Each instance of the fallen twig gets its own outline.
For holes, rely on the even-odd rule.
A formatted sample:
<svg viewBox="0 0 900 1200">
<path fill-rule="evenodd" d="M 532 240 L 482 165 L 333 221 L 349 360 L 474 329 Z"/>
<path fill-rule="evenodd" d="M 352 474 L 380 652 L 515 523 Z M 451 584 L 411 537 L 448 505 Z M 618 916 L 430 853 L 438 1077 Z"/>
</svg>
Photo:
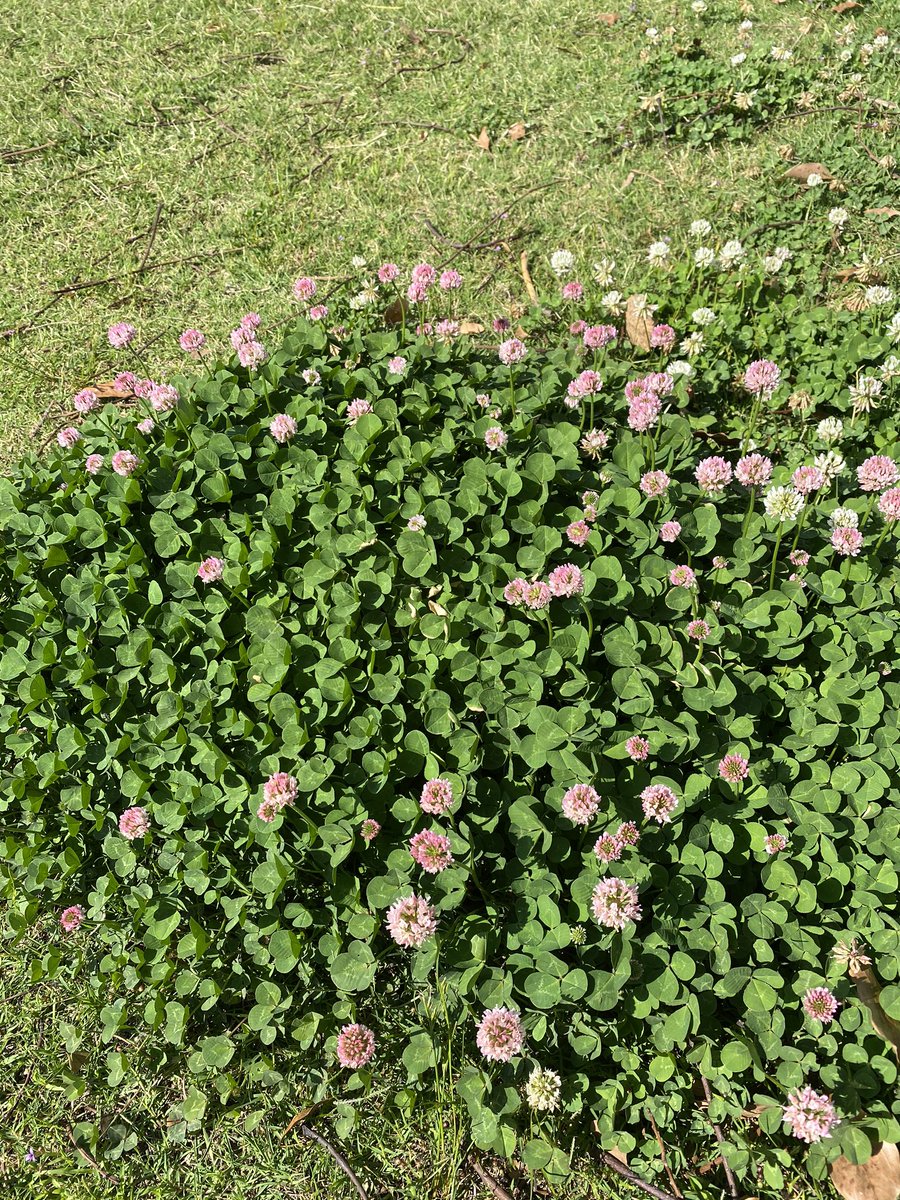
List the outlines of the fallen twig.
<svg viewBox="0 0 900 1200">
<path fill-rule="evenodd" d="M 600 1150 L 599 1152 L 603 1162 L 623 1178 L 640 1188 L 657 1200 L 677 1200 L 674 1195 L 643 1180 L 624 1164 L 606 1151 Z"/>
<path fill-rule="evenodd" d="M 151 225 L 147 242 L 141 261 L 138 268 L 139 272 L 144 271 L 155 241 L 164 205 L 159 201 Z"/>
<path fill-rule="evenodd" d="M 512 1194 L 508 1191 L 484 1169 L 476 1159 L 471 1158 L 470 1163 L 474 1172 L 497 1200 L 514 1200 Z"/>
<path fill-rule="evenodd" d="M 660 1149 L 663 1166 L 673 1193 L 677 1200 L 683 1200 L 683 1196 L 669 1166 L 664 1144 L 659 1130 L 652 1113 L 648 1107 L 647 1112 L 657 1143 Z"/>
<path fill-rule="evenodd" d="M 118 1178 L 111 1175 L 104 1171 L 97 1161 L 86 1151 L 78 1144 L 71 1129 L 67 1127 L 67 1134 L 75 1149 L 87 1163 L 97 1170 L 101 1177 L 116 1185 L 119 1183 Z"/>
<path fill-rule="evenodd" d="M 153 263 L 116 275 L 100 279 L 74 283 L 52 290 L 52 294 L 56 296 L 62 296 L 104 285 L 109 283 L 116 282 L 150 271 L 191 262 L 198 262 L 211 257 L 242 252 L 251 247 L 243 246 L 217 249 Z"/>
<path fill-rule="evenodd" d="M 363 1186 L 345 1157 L 328 1141 L 304 1123 L 300 1125 L 301 1134 L 307 1139 L 315 1142 L 324 1148 L 347 1177 L 359 1196 L 361 1200 L 368 1200 L 367 1194 Z"/>
<path fill-rule="evenodd" d="M 723 1154 L 721 1159 L 731 1195 L 734 1198 L 738 1197 L 739 1193 L 733 1173 Z M 701 1073 L 700 1079 L 708 1108 L 712 1100 L 711 1090 L 708 1081 Z M 715 1137 L 721 1147 L 725 1140 L 720 1126 L 716 1122 L 711 1121 Z"/>
<path fill-rule="evenodd" d="M 453 37 L 462 47 L 462 53 L 456 57 L 427 65 L 417 66 L 407 66 L 401 67 L 377 83 L 376 87 L 382 87 L 393 79 L 405 73 L 419 73 L 437 71 L 462 62 L 471 50 L 473 45 L 464 37 L 452 31 L 432 29 L 427 32 Z"/>
<path fill-rule="evenodd" d="M 522 251 L 520 258 L 520 268 L 524 284 L 529 297 L 534 305 L 539 304 L 538 296 L 531 277 L 528 267 L 528 256 L 527 251 Z"/>
<path fill-rule="evenodd" d="M 36 146 L 18 149 L 9 149 L 0 151 L 0 159 L 6 162 L 14 161 L 17 158 L 40 152 L 46 149 L 52 148 L 56 146 L 57 142 L 49 142 Z"/>
</svg>

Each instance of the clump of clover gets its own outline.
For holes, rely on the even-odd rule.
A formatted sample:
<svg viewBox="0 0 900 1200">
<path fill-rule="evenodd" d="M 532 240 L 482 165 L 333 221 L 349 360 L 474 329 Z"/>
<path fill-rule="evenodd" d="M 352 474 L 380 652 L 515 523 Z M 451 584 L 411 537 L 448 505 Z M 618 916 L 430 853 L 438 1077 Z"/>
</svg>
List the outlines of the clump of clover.
<svg viewBox="0 0 900 1200">
<path fill-rule="evenodd" d="M 180 338 L 200 371 L 163 384 L 123 369 L 118 404 L 83 388 L 51 455 L 27 458 L 0 486 L 0 650 L 5 888 L 15 932 L 53 913 L 61 944 L 47 971 L 80 962 L 103 1006 L 104 1037 L 145 1030 L 188 1049 L 199 1086 L 232 1094 L 231 1058 L 273 1087 L 276 1049 L 300 1048 L 315 1097 L 403 1074 L 398 1086 L 428 1088 L 436 1057 L 448 1064 L 480 1146 L 556 1169 L 574 1136 L 641 1153 L 648 1109 L 676 1148 L 696 1137 L 695 1089 L 702 1075 L 715 1093 L 709 1116 L 728 1126 L 736 1175 L 779 1187 L 779 1155 L 749 1135 L 746 1112 L 760 1104 L 768 1133 L 813 1143 L 812 1169 L 891 1122 L 893 1069 L 830 952 L 847 930 L 863 939 L 891 979 L 896 930 L 896 603 L 900 477 L 892 422 L 878 418 L 893 385 L 833 384 L 828 407 L 788 403 L 810 362 L 743 350 L 743 248 L 733 238 L 716 249 L 718 306 L 697 304 L 696 279 L 672 270 L 662 321 L 647 298 L 648 349 L 627 341 L 623 306 L 582 286 L 559 296 L 561 324 L 511 339 L 502 319 L 492 348 L 460 336 L 461 276 L 385 263 L 336 321 L 305 277 L 293 289 L 304 311 L 281 341 L 252 313 L 232 331 L 230 356 L 195 329 Z M 899 328 L 876 307 L 853 316 L 885 362 Z M 428 989 L 439 979 L 454 1056 L 428 1023 Z M 399 292 L 410 309 L 406 327 L 384 331 L 376 313 Z M 658 242 L 649 271 L 671 268 L 675 250 Z M 136 332 L 122 322 L 109 338 L 125 356 Z M 559 252 L 553 270 L 576 282 L 574 255 Z"/>
</svg>

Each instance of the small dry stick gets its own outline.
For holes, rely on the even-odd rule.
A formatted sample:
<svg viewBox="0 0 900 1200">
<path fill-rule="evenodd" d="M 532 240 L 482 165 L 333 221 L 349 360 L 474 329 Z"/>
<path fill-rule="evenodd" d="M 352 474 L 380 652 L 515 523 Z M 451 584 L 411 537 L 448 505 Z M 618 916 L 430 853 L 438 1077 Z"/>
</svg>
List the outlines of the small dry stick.
<svg viewBox="0 0 900 1200">
<path fill-rule="evenodd" d="M 520 268 L 524 284 L 529 297 L 534 305 L 539 304 L 538 296 L 531 277 L 528 267 L 528 255 L 526 251 L 522 251 L 520 258 Z"/>
<path fill-rule="evenodd" d="M 155 242 L 160 220 L 163 210 L 163 203 L 159 202 L 151 225 L 146 246 L 138 268 L 139 272 L 143 271 L 147 263 Z"/>
<path fill-rule="evenodd" d="M 652 1113 L 648 1108 L 647 1113 L 655 1136 L 660 1149 L 663 1166 L 676 1200 L 683 1200 L 682 1194 L 670 1168 L 668 1162 L 664 1144 L 660 1133 Z"/>
<path fill-rule="evenodd" d="M 334 1146 L 304 1123 L 300 1127 L 302 1135 L 307 1139 L 315 1142 L 324 1148 L 347 1177 L 356 1191 L 361 1200 L 368 1200 L 366 1191 L 347 1160 Z"/>
<path fill-rule="evenodd" d="M 103 1178 L 116 1185 L 118 1184 L 119 1180 L 102 1169 L 97 1161 L 86 1151 L 78 1144 L 71 1129 L 67 1128 L 67 1133 L 72 1144 L 81 1157 L 99 1173 Z"/>
<path fill-rule="evenodd" d="M 601 1149 L 600 1154 L 603 1162 L 623 1178 L 641 1189 L 656 1200 L 676 1200 L 673 1194 L 644 1181 L 612 1155 Z"/>
<path fill-rule="evenodd" d="M 733 1173 L 723 1153 L 721 1157 L 730 1193 L 733 1198 L 738 1197 L 739 1193 Z M 712 1100 L 711 1090 L 705 1077 L 701 1074 L 700 1079 L 708 1107 Z M 712 1122 L 714 1134 L 719 1145 L 723 1145 L 725 1139 L 719 1124 Z"/>
<path fill-rule="evenodd" d="M 474 1172 L 497 1200 L 514 1200 L 513 1196 L 478 1163 L 474 1158 L 470 1160 Z"/>
</svg>

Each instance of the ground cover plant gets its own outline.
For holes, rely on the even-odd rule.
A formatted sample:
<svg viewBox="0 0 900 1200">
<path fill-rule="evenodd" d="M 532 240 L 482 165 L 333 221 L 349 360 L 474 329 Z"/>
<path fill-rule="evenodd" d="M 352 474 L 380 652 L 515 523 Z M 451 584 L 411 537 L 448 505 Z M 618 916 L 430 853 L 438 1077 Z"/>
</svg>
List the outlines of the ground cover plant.
<svg viewBox="0 0 900 1200">
<path fill-rule="evenodd" d="M 361 1118 L 354 1097 L 384 1087 L 378 1060 L 400 1060 L 406 1076 L 390 1096 L 401 1110 L 440 1082 L 465 1100 L 474 1145 L 556 1178 L 565 1175 L 573 1141 L 659 1160 L 640 1132 L 647 1114 L 665 1130 L 678 1166 L 724 1121 L 728 1169 L 758 1190 L 782 1187 L 791 1137 L 810 1144 L 807 1168 L 819 1176 L 838 1153 L 863 1162 L 879 1141 L 895 1141 L 892 985 L 870 1016 L 865 987 L 896 978 L 897 923 L 886 900 L 896 889 L 895 542 L 900 496 L 892 411 L 898 330 L 890 289 L 873 284 L 827 370 L 817 349 L 848 316 L 810 309 L 800 335 L 766 319 L 766 297 L 784 297 L 791 250 L 752 255 L 728 238 L 699 270 L 696 252 L 659 241 L 648 249 L 654 291 L 622 302 L 580 282 L 568 251 L 553 256 L 557 292 L 514 332 L 500 319 L 492 343 L 462 333 L 454 309 L 460 273 L 384 263 L 336 321 L 309 276 L 293 285 L 302 312 L 276 347 L 253 312 L 232 331 L 228 356 L 191 328 L 179 340 L 200 369 L 158 384 L 137 360 L 116 379 L 117 404 L 83 389 L 49 459 L 27 458 L 4 484 L 4 745 L 16 757 L 4 790 L 9 921 L 19 935 L 52 910 L 62 932 L 32 966 L 35 980 L 77 965 L 102 1007 L 103 1041 L 154 1032 L 158 1068 L 185 1053 L 194 1080 L 179 1115 L 197 1122 L 211 1101 L 245 1107 L 247 1085 L 285 1094 L 281 1064 L 299 1048 L 310 1100 L 335 1099 L 336 1131 L 347 1137 Z M 407 1012 L 401 1030 L 376 1025 L 377 995 Z M 129 1080 L 129 1052 L 109 1050 L 110 1083 Z M 118 321 L 108 340 L 127 359 L 137 331 Z M 788 364 L 767 357 L 798 336 Z M 701 1078 L 712 1091 L 705 1112 L 695 1102 Z"/>
</svg>

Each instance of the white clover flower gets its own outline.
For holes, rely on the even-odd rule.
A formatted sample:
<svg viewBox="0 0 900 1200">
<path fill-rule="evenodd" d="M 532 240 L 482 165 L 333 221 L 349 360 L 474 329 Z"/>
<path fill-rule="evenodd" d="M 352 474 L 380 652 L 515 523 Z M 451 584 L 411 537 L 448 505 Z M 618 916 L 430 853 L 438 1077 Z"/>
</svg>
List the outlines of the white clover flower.
<svg viewBox="0 0 900 1200">
<path fill-rule="evenodd" d="M 770 53 L 771 57 L 776 61 L 789 61 L 793 56 L 793 51 L 780 46 L 772 46 Z"/>
<path fill-rule="evenodd" d="M 618 291 L 610 291 L 600 296 L 600 303 L 603 308 L 613 315 L 621 315 L 625 310 L 625 305 L 623 295 Z"/>
<path fill-rule="evenodd" d="M 566 249 L 558 249 L 551 255 L 550 260 L 551 269 L 558 278 L 562 278 L 571 275 L 575 267 L 576 263 L 575 257 L 572 252 Z"/>
<path fill-rule="evenodd" d="M 782 259 L 774 255 L 770 255 L 763 258 L 763 267 L 767 274 L 775 274 L 780 270 L 783 265 Z"/>
<path fill-rule="evenodd" d="M 794 520 L 798 517 L 804 505 L 804 498 L 801 493 L 791 487 L 771 487 L 766 493 L 764 499 L 765 510 L 767 515 L 783 523 Z"/>
<path fill-rule="evenodd" d="M 747 111 L 753 107 L 756 90 L 750 92 L 742 91 L 735 92 L 733 96 L 733 100 L 735 107 L 742 111 Z"/>
<path fill-rule="evenodd" d="M 844 471 L 846 463 L 842 455 L 833 450 L 815 456 L 813 465 L 821 471 L 825 479 L 825 485 L 829 484 L 840 474 Z"/>
<path fill-rule="evenodd" d="M 738 28 L 741 34 L 749 34 L 753 28 L 753 21 L 746 19 L 741 22 Z"/>
<path fill-rule="evenodd" d="M 779 259 L 783 264 L 793 258 L 793 252 L 789 247 L 783 246 L 777 246 L 773 252 L 773 255 Z"/>
<path fill-rule="evenodd" d="M 705 0 L 692 0 L 691 7 L 692 12 L 697 15 L 702 15 L 707 12 L 708 6 Z"/>
<path fill-rule="evenodd" d="M 836 417 L 828 417 L 821 420 L 818 424 L 816 430 L 817 437 L 828 444 L 833 444 L 841 440 L 843 433 L 843 423 L 841 419 Z"/>
<path fill-rule="evenodd" d="M 737 239 L 731 239 L 726 242 L 720 251 L 719 256 L 720 261 L 723 267 L 728 268 L 734 267 L 744 259 L 745 251 L 741 242 Z"/>
<path fill-rule="evenodd" d="M 409 518 L 407 525 L 407 529 L 411 532 L 421 532 L 425 530 L 427 523 L 425 517 L 419 513 Z"/>
<path fill-rule="evenodd" d="M 900 342 L 900 312 L 897 312 L 892 318 L 885 330 L 885 334 L 892 343 L 896 343 Z"/>
<path fill-rule="evenodd" d="M 351 260 L 351 267 L 357 270 L 362 270 L 366 268 L 367 263 L 365 258 L 361 256 L 354 256 Z"/>
<path fill-rule="evenodd" d="M 370 286 L 365 288 L 351 298 L 349 302 L 349 306 L 351 310 L 358 311 L 377 302 L 377 292 Z"/>
<path fill-rule="evenodd" d="M 694 262 L 698 267 L 705 268 L 709 268 L 714 266 L 716 262 L 716 257 L 714 251 L 708 247 L 699 247 L 694 252 Z"/>
<path fill-rule="evenodd" d="M 702 351 L 705 343 L 705 339 L 702 332 L 697 331 L 692 333 L 683 339 L 679 347 L 680 352 L 687 355 L 688 359 L 694 357 Z"/>
<path fill-rule="evenodd" d="M 868 306 L 874 307 L 878 307 L 889 304 L 893 302 L 894 296 L 891 288 L 879 285 L 874 285 L 867 288 L 865 294 L 865 299 Z"/>
<path fill-rule="evenodd" d="M 857 512 L 849 508 L 839 507 L 832 511 L 829 517 L 829 524 L 832 529 L 841 528 L 850 528 L 854 529 L 858 528 L 859 516 Z"/>
<path fill-rule="evenodd" d="M 677 377 L 682 376 L 688 379 L 693 373 L 693 368 L 689 362 L 682 360 L 677 360 L 667 364 L 666 371 L 671 376 Z"/>
<path fill-rule="evenodd" d="M 874 38 L 873 47 L 874 50 L 879 51 L 886 49 L 890 44 L 890 37 L 886 34 L 879 34 Z"/>
<path fill-rule="evenodd" d="M 880 374 L 883 381 L 888 382 L 900 374 L 900 357 L 893 355 L 889 355 L 885 360 L 880 369 Z"/>
<path fill-rule="evenodd" d="M 660 35 L 659 30 L 655 27 L 648 27 L 645 32 L 645 35 L 648 41 L 652 44 L 658 44 L 660 40 Z"/>
<path fill-rule="evenodd" d="M 608 258 L 604 258 L 592 265 L 593 278 L 598 285 L 602 287 L 608 287 L 613 281 L 614 276 L 613 273 L 616 265 L 615 260 Z"/>
<path fill-rule="evenodd" d="M 862 376 L 857 378 L 857 382 L 849 387 L 849 393 L 853 403 L 854 413 L 871 411 L 876 405 L 884 386 L 882 380 L 874 376 Z"/>
<path fill-rule="evenodd" d="M 559 1108 L 561 1088 L 561 1076 L 552 1070 L 535 1067 L 531 1073 L 525 1085 L 525 1097 L 528 1104 L 535 1111 L 553 1111 Z"/>
<path fill-rule="evenodd" d="M 734 67 L 742 65 L 746 60 L 747 56 L 745 52 L 741 51 L 733 55 L 730 60 L 731 65 Z"/>
<path fill-rule="evenodd" d="M 834 207 L 829 212 L 827 218 L 830 224 L 839 229 L 843 228 L 849 218 L 849 214 L 846 209 L 839 207 Z"/>
<path fill-rule="evenodd" d="M 701 327 L 706 327 L 713 323 L 716 319 L 716 315 L 714 311 L 707 307 L 699 307 L 692 312 L 691 317 L 692 322 Z"/>
<path fill-rule="evenodd" d="M 712 231 L 711 223 L 705 219 L 698 219 L 691 222 L 689 229 L 690 236 L 694 238 L 702 238 L 708 236 Z"/>
<path fill-rule="evenodd" d="M 806 183 L 807 188 L 814 188 L 820 186 L 824 181 L 823 177 L 820 173 L 812 172 L 807 176 Z"/>
<path fill-rule="evenodd" d="M 647 261 L 652 264 L 656 264 L 664 261 L 669 256 L 670 248 L 667 241 L 662 240 L 651 243 L 647 252 Z"/>
</svg>

